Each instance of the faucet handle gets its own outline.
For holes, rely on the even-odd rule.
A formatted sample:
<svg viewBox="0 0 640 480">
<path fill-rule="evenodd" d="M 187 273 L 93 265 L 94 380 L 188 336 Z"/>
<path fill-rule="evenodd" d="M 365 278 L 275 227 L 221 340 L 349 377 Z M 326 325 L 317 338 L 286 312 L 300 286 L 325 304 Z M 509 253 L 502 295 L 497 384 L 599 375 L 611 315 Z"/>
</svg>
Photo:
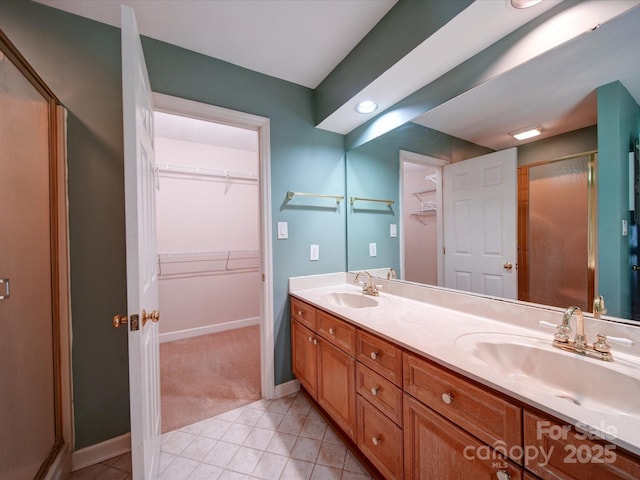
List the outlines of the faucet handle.
<svg viewBox="0 0 640 480">
<path fill-rule="evenodd" d="M 597 338 L 596 342 L 594 342 L 593 346 L 594 350 L 595 350 L 602 353 L 606 353 L 610 352 L 611 348 L 610 346 L 607 342 L 607 337 L 602 333 L 598 333 L 596 337 Z"/>
<path fill-rule="evenodd" d="M 567 325 L 562 324 L 558 326 L 557 327 L 557 331 L 554 336 L 555 340 L 561 343 L 567 343 L 569 340 L 569 334 L 571 331 L 571 327 Z"/>
</svg>

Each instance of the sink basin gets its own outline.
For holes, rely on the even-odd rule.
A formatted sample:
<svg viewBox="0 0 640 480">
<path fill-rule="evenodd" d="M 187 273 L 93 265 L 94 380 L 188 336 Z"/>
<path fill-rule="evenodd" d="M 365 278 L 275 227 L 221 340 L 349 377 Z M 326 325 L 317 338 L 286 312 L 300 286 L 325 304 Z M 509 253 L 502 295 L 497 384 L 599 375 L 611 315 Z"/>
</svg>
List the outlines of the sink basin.
<svg viewBox="0 0 640 480">
<path fill-rule="evenodd" d="M 349 292 L 331 292 L 333 293 L 326 294 L 321 297 L 322 300 L 335 306 L 353 308 L 367 308 L 379 306 L 379 297 L 368 296 L 361 293 Z"/>
<path fill-rule="evenodd" d="M 640 398 L 640 366 L 619 359 L 611 363 L 586 358 L 574 353 L 564 352 L 551 346 L 551 340 L 547 341 L 532 337 L 493 333 L 477 333 L 458 336 L 456 346 L 470 353 L 496 373 L 513 380 L 523 380 L 523 390 L 533 387 L 544 392 L 602 414 L 619 415 L 640 415 L 640 403 L 630 400 Z"/>
</svg>

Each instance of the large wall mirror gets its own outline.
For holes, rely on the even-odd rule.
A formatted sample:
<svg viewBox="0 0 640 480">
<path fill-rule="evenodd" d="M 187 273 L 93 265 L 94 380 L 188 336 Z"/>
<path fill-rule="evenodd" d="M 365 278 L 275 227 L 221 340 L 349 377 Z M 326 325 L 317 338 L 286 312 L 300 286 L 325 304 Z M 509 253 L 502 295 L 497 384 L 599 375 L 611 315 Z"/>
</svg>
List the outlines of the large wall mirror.
<svg viewBox="0 0 640 480">
<path fill-rule="evenodd" d="M 637 265 L 637 227 L 633 210 L 634 162 L 637 166 L 640 123 L 640 63 L 636 45 L 640 44 L 640 8 L 634 8 L 613 20 L 427 111 L 421 116 L 347 152 L 347 248 L 348 270 L 372 270 L 383 276 L 392 268 L 398 279 L 450 287 L 507 298 L 564 307 L 575 304 L 590 312 L 594 294 L 605 294 L 610 316 L 638 319 L 638 285 L 633 265 Z M 448 227 L 467 237 L 492 234 L 498 227 L 483 209 L 450 220 L 457 203 L 447 205 L 447 191 L 442 182 L 447 166 L 512 149 L 517 167 L 509 174 L 517 193 L 504 215 L 514 215 L 517 230 L 515 258 L 499 261 L 503 274 L 517 277 L 517 292 L 500 295 L 502 280 L 487 282 L 497 287 L 483 292 L 467 283 L 446 282 L 446 268 L 437 263 L 450 254 L 438 240 L 438 233 L 446 234 Z M 542 134 L 535 139 L 517 141 L 508 133 L 526 126 L 542 126 Z M 467 227 L 480 214 L 489 233 Z M 488 173 L 471 173 L 469 178 L 487 177 Z"/>
</svg>

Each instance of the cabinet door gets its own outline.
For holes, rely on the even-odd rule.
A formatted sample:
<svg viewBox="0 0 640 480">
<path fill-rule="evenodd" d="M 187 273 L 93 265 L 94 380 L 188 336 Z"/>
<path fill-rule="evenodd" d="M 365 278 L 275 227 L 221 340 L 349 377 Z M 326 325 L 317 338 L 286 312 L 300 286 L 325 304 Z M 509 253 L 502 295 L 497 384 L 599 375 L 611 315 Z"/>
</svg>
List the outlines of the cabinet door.
<svg viewBox="0 0 640 480">
<path fill-rule="evenodd" d="M 507 460 L 497 452 L 468 434 L 432 410 L 405 393 L 404 416 L 405 478 L 427 480 L 486 480 L 500 478 L 508 478 L 518 480 L 522 480 L 522 469 Z"/>
<path fill-rule="evenodd" d="M 292 321 L 292 360 L 293 372 L 300 382 L 301 385 L 311 394 L 313 398 L 317 398 L 317 346 L 318 340 L 315 333 L 306 328 L 296 321 Z"/>
<path fill-rule="evenodd" d="M 353 439 L 355 438 L 355 420 L 356 416 L 355 397 L 355 360 L 323 339 L 318 342 L 318 381 L 317 398 L 318 402 L 329 414 L 334 421 Z"/>
<path fill-rule="evenodd" d="M 526 468 L 545 479 L 563 480 L 582 479 L 601 479 L 614 480 L 618 479 L 635 480 L 640 479 L 640 460 L 616 448 L 616 446 L 607 442 L 589 439 L 589 435 L 577 431 L 575 427 L 559 423 L 554 419 L 525 410 L 524 419 L 524 442 L 527 454 L 525 460 Z"/>
</svg>

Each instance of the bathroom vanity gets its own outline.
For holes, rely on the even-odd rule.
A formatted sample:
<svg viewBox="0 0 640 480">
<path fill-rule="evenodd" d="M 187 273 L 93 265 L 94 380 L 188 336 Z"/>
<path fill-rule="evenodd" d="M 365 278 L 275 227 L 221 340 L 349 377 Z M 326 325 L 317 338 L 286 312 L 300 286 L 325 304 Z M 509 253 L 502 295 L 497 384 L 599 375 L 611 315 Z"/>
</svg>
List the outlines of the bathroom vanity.
<svg viewBox="0 0 640 480">
<path fill-rule="evenodd" d="M 305 392 L 357 450 L 386 479 L 591 479 L 640 479 L 640 327 L 585 317 L 585 330 L 590 341 L 600 332 L 625 339 L 625 347 L 612 346 L 613 362 L 603 362 L 553 348 L 554 325 L 561 323 L 562 310 L 514 302 L 509 302 L 435 288 L 376 279 L 381 288 L 379 296 L 364 295 L 349 272 L 290 279 L 293 371 Z"/>
</svg>

